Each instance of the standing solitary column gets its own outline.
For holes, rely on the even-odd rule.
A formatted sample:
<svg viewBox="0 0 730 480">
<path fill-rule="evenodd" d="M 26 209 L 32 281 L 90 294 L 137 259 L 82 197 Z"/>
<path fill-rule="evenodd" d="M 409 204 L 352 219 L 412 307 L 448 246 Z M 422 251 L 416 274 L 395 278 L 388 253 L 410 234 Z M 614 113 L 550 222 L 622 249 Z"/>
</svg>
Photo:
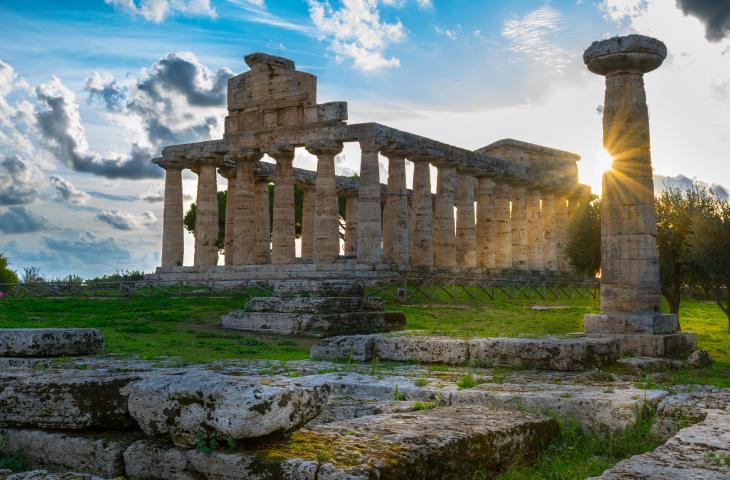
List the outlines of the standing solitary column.
<svg viewBox="0 0 730 480">
<path fill-rule="evenodd" d="M 408 200 L 405 176 L 405 152 L 394 151 L 385 153 L 389 160 L 386 204 L 383 213 L 383 257 L 385 262 L 401 265 L 407 265 L 410 260 L 410 213 L 408 209 Z"/>
<path fill-rule="evenodd" d="M 422 155 L 411 155 L 410 159 L 414 164 L 411 210 L 411 222 L 412 226 L 411 241 L 411 264 L 415 266 L 432 266 L 434 262 L 433 249 L 433 202 L 431 188 L 431 182 L 429 157 Z"/>
<path fill-rule="evenodd" d="M 476 186 L 476 178 L 469 173 L 458 173 L 458 180 L 456 202 L 457 211 L 456 234 L 456 262 L 458 266 L 468 268 L 476 268 L 477 264 L 476 251 L 476 236 L 475 213 L 474 207 Z"/>
<path fill-rule="evenodd" d="M 302 208 L 301 231 L 301 241 L 300 246 L 302 259 L 313 260 L 315 242 L 314 235 L 315 213 L 315 195 L 314 190 L 311 185 L 301 184 L 299 186 L 302 192 Z"/>
<path fill-rule="evenodd" d="M 380 263 L 382 258 L 381 242 L 382 238 L 380 187 L 378 153 L 379 155 L 380 146 L 371 141 L 360 141 L 361 151 L 360 178 L 358 209 L 358 227 L 357 258 L 359 263 L 375 264 Z"/>
<path fill-rule="evenodd" d="M 542 232 L 540 203 L 540 190 L 530 187 L 527 191 L 527 205 L 528 261 L 528 269 L 535 271 L 541 271 L 544 269 L 543 258 Z"/>
<path fill-rule="evenodd" d="M 235 246 L 234 241 L 235 237 L 234 226 L 234 212 L 236 204 L 236 193 L 235 188 L 236 170 L 226 166 L 218 169 L 218 173 L 222 176 L 227 179 L 227 186 L 224 235 L 224 259 L 225 265 L 234 265 L 235 255 Z"/>
<path fill-rule="evenodd" d="M 602 251 L 601 266 L 601 315 L 588 315 L 585 319 L 585 331 L 593 333 L 632 333 L 639 332 L 655 334 L 674 333 L 678 328 L 676 315 L 660 315 L 660 290 L 659 261 L 655 238 L 657 232 L 650 148 L 649 122 L 643 74 L 658 68 L 666 56 L 666 46 L 656 39 L 636 35 L 630 35 L 593 43 L 584 53 L 584 60 L 589 70 L 607 78 L 603 116 L 603 145 L 613 158 L 612 169 L 603 175 L 601 226 Z"/>
<path fill-rule="evenodd" d="M 437 165 L 438 172 L 437 179 L 437 191 L 434 210 L 433 243 L 434 253 L 434 265 L 440 267 L 452 267 L 456 265 L 456 253 L 455 249 L 456 243 L 455 231 L 454 210 L 456 182 L 456 171 L 454 167 L 443 165 Z"/>
<path fill-rule="evenodd" d="M 233 265 L 244 265 L 256 263 L 256 248 L 257 214 L 255 198 L 255 164 L 264 155 L 254 150 L 243 150 L 229 156 L 236 164 L 234 191 L 233 199 L 229 198 L 228 202 L 233 201 Z"/>
<path fill-rule="evenodd" d="M 358 208 L 358 193 L 348 192 L 345 195 L 346 202 L 345 223 L 346 223 L 345 230 L 344 252 L 346 256 L 357 256 L 357 241 L 358 235 L 357 230 Z"/>
<path fill-rule="evenodd" d="M 497 181 L 494 190 L 494 212 L 495 234 L 495 268 L 500 269 L 512 269 L 512 230 L 510 214 L 511 188 L 507 182 L 501 181 Z"/>
<path fill-rule="evenodd" d="M 272 245 L 271 260 L 272 264 L 286 264 L 293 263 L 296 257 L 295 250 L 295 204 L 293 170 L 294 148 L 288 145 L 273 145 L 267 153 L 275 159 L 277 163 L 275 176 L 273 216 Z"/>
<path fill-rule="evenodd" d="M 218 209 L 216 163 L 204 163 L 198 167 L 198 180 L 196 206 L 195 239 L 194 266 L 215 266 L 218 262 L 218 248 L 217 243 L 219 231 L 218 224 Z"/>
<path fill-rule="evenodd" d="M 512 195 L 511 210 L 512 246 L 512 267 L 519 270 L 527 270 L 528 266 L 527 259 L 528 242 L 527 223 L 527 206 L 526 189 L 524 186 L 515 184 L 511 188 Z"/>
<path fill-rule="evenodd" d="M 317 171 L 314 198 L 314 214 L 313 235 L 314 239 L 313 256 L 314 263 L 321 264 L 330 264 L 336 261 L 340 251 L 339 236 L 339 213 L 338 196 L 336 187 L 335 166 L 334 157 L 342 151 L 343 146 L 341 142 L 327 141 L 320 141 L 307 145 L 307 150 L 312 154 L 317 156 Z"/>
<path fill-rule="evenodd" d="M 161 267 L 183 266 L 184 248 L 183 211 L 182 172 L 181 166 L 164 159 L 159 165 L 165 169 L 165 182 L 164 201 Z"/>
<path fill-rule="evenodd" d="M 255 181 L 255 212 L 256 216 L 255 245 L 255 256 L 254 260 L 256 264 L 266 264 L 270 263 L 271 239 L 271 220 L 269 186 L 268 180 Z"/>
<path fill-rule="evenodd" d="M 478 180 L 476 233 L 477 251 L 477 263 L 479 267 L 491 269 L 495 269 L 495 231 L 494 212 L 493 191 L 495 184 L 493 180 L 482 175 Z"/>
<path fill-rule="evenodd" d="M 557 242 L 556 232 L 555 195 L 551 192 L 544 192 L 542 200 L 541 220 L 543 252 L 543 261 L 545 270 L 550 271 L 558 271 Z"/>
</svg>

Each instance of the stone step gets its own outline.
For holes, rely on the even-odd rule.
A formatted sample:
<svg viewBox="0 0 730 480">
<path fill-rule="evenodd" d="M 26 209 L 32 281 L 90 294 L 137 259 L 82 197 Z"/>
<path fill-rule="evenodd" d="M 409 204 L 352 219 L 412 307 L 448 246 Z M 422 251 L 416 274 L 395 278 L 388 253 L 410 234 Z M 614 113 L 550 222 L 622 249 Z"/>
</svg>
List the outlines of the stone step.
<svg viewBox="0 0 730 480">
<path fill-rule="evenodd" d="M 27 429 L 0 429 L 0 438 L 4 438 L 3 448 L 10 452 L 17 451 L 22 453 L 23 458 L 27 465 L 33 468 L 42 468 L 54 471 L 65 471 L 82 472 L 103 477 L 112 478 L 124 476 L 123 452 L 134 442 L 140 439 L 141 435 L 137 433 L 82 433 L 56 432 Z"/>
<path fill-rule="evenodd" d="M 340 360 L 348 358 L 360 361 L 370 361 L 374 354 L 381 360 L 429 363 L 440 363 L 452 365 L 472 365 L 486 367 L 508 367 L 571 371 L 585 369 L 615 362 L 620 355 L 617 341 L 609 338 L 589 337 L 497 338 L 462 339 L 443 336 L 400 335 L 358 335 L 334 337 L 321 340 L 310 350 L 310 358 L 320 360 Z"/>
<path fill-rule="evenodd" d="M 105 480 L 104 478 L 84 473 L 72 472 L 57 473 L 45 470 L 33 470 L 4 476 L 0 472 L 0 480 Z"/>
<path fill-rule="evenodd" d="M 298 297 L 290 298 L 268 297 L 257 297 L 250 300 L 247 306 L 246 310 L 252 312 L 302 313 L 318 313 L 322 314 L 333 313 L 339 313 L 355 311 L 383 311 L 384 307 L 384 300 L 374 297 Z"/>
<path fill-rule="evenodd" d="M 339 280 L 286 280 L 274 282 L 273 296 L 286 298 L 307 296 L 305 297 L 362 297 L 364 294 L 364 287 L 362 283 L 357 281 Z"/>
<path fill-rule="evenodd" d="M 124 454 L 127 476 L 132 479 L 203 478 L 221 480 L 247 478 L 309 479 L 317 478 L 322 480 L 380 478 L 436 479 L 471 478 L 478 470 L 488 475 L 515 460 L 533 457 L 557 435 L 557 422 L 544 417 L 474 406 L 466 406 L 369 416 L 305 428 L 273 442 L 235 451 L 216 451 L 205 453 L 197 449 L 183 449 L 149 440 L 142 440 L 132 445 Z"/>
<path fill-rule="evenodd" d="M 274 313 L 239 311 L 234 311 L 224 316 L 222 320 L 222 327 L 248 331 L 256 331 L 286 335 L 298 335 L 321 336 L 338 335 L 346 332 L 363 333 L 390 331 L 401 329 L 405 324 L 405 318 L 401 315 L 394 315 L 384 312 L 368 311 L 322 314 L 300 313 Z"/>
<path fill-rule="evenodd" d="M 297 428 L 319 415 L 325 406 L 329 389 L 326 385 L 303 387 L 291 382 L 272 382 L 264 378 L 230 376 L 213 371 L 199 370 L 176 375 L 156 374 L 128 385 L 124 392 L 128 397 L 129 412 L 146 434 L 151 436 L 168 435 L 174 444 L 186 447 L 195 446 L 197 442 L 213 438 L 237 440 L 260 437 Z"/>
<path fill-rule="evenodd" d="M 618 342 L 620 353 L 637 356 L 659 357 L 685 358 L 690 354 L 697 349 L 697 334 L 690 332 L 680 332 L 672 334 L 642 334 L 638 333 L 624 334 L 581 334 L 579 338 L 605 338 L 612 339 Z"/>
<path fill-rule="evenodd" d="M 0 357 L 40 357 L 63 356 L 90 355 L 102 352 L 104 347 L 103 337 L 98 330 L 85 328 L 44 328 L 34 329 L 24 328 L 22 329 L 0 329 Z"/>
</svg>

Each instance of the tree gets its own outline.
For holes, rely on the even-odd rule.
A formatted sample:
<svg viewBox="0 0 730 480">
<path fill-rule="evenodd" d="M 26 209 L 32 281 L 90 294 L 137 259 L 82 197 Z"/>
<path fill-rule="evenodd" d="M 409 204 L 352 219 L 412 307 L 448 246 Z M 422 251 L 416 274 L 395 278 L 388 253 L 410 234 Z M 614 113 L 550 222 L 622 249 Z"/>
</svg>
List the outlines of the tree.
<svg viewBox="0 0 730 480">
<path fill-rule="evenodd" d="M 696 274 L 696 268 L 689 258 L 689 238 L 693 231 L 696 220 L 702 217 L 711 217 L 715 214 L 718 202 L 710 190 L 697 186 L 693 186 L 685 191 L 674 188 L 665 189 L 656 199 L 657 229 L 656 241 L 660 259 L 661 290 L 669 305 L 672 313 L 677 314 L 679 310 L 682 288 L 686 283 L 687 278 Z"/>
<path fill-rule="evenodd" d="M 18 283 L 19 279 L 15 271 L 11 270 L 8 266 L 8 260 L 4 254 L 0 253 L 0 284 L 11 284 Z"/>
<path fill-rule="evenodd" d="M 567 239 L 565 253 L 572 268 L 576 273 L 594 278 L 600 269 L 601 257 L 601 235 L 600 212 L 600 200 L 595 199 L 582 205 L 579 209 L 575 211 L 568 226 Z"/>
<path fill-rule="evenodd" d="M 218 229 L 219 227 L 218 237 L 216 244 L 219 250 L 223 250 L 225 235 L 225 216 L 227 191 L 218 191 Z M 189 209 L 186 213 L 183 219 L 183 223 L 187 231 L 194 235 L 195 233 L 196 211 L 196 203 L 192 203 Z"/>
<path fill-rule="evenodd" d="M 718 202 L 716 216 L 698 217 L 695 221 L 695 226 L 689 238 L 689 257 L 700 270 L 713 291 L 716 302 L 728 318 L 728 330 L 730 334 L 730 204 L 726 201 Z"/>
</svg>

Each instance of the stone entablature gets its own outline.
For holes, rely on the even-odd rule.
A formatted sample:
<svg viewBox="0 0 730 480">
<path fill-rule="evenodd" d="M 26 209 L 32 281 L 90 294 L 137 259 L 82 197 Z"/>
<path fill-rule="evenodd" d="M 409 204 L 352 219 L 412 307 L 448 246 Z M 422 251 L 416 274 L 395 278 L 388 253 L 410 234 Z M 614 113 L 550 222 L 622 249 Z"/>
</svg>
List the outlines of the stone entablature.
<svg viewBox="0 0 730 480">
<path fill-rule="evenodd" d="M 216 170 L 228 179 L 229 199 L 226 215 L 226 265 L 314 263 L 324 267 L 340 260 L 338 196 L 346 197 L 344 254 L 366 265 L 547 271 L 568 271 L 564 253 L 566 216 L 580 203 L 590 199 L 590 189 L 577 182 L 578 155 L 509 139 L 472 151 L 376 123 L 347 124 L 346 102 L 316 103 L 316 76 L 296 70 L 293 61 L 256 52 L 244 58 L 251 70 L 228 80 L 229 109 L 224 139 L 164 147 L 162 158 L 152 160 L 167 170 L 162 271 L 182 266 L 181 172 L 187 168 L 199 175 L 197 218 L 195 267 L 216 267 L 218 254 L 213 250 L 217 232 L 217 204 L 213 178 Z M 358 142 L 362 153 L 358 178 L 347 178 L 334 175 L 334 158 L 347 142 Z M 294 184 L 304 191 L 301 259 L 294 255 Z M 317 157 L 317 173 L 292 167 L 295 148 L 302 147 Z M 273 223 L 268 225 L 268 183 L 275 183 Z M 405 160 L 415 163 L 413 190 L 406 189 Z M 380 156 L 387 157 L 389 175 L 385 185 L 380 183 Z M 438 169 L 438 181 L 433 195 L 430 174 L 431 167 Z M 276 164 L 260 161 L 265 153 L 275 160 Z"/>
</svg>

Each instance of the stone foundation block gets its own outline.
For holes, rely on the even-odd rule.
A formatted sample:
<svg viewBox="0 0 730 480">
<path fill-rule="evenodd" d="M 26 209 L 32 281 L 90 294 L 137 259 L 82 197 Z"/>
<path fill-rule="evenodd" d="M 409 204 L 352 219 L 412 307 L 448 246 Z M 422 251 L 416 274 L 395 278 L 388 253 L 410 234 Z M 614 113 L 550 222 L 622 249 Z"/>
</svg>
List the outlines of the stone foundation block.
<svg viewBox="0 0 730 480">
<path fill-rule="evenodd" d="M 250 300 L 247 306 L 247 310 L 251 312 L 303 313 L 314 313 L 325 314 L 342 312 L 361 311 L 383 311 L 384 305 L 383 300 L 375 297 L 298 297 L 290 298 L 268 297 L 258 297 Z"/>
<path fill-rule="evenodd" d="M 587 337 L 597 337 L 612 338 L 618 341 L 620 353 L 639 356 L 680 358 L 684 358 L 696 349 L 697 343 L 696 333 L 688 332 L 663 335 L 639 334 L 587 334 L 582 336 Z"/>
<path fill-rule="evenodd" d="M 273 296 L 285 298 L 298 297 L 362 297 L 364 294 L 364 287 L 362 283 L 354 281 L 322 280 L 287 280 L 274 282 Z"/>
<path fill-rule="evenodd" d="M 647 314 L 595 314 L 585 315 L 584 320 L 584 329 L 585 333 L 606 334 L 627 334 L 631 333 L 648 334 L 672 334 L 678 332 L 679 326 L 677 315 L 671 314 L 649 313 Z"/>
<path fill-rule="evenodd" d="M 374 348 L 375 335 L 345 335 L 326 338 L 321 340 L 311 347 L 310 352 L 310 358 L 313 360 L 349 360 L 361 362 L 368 362 L 372 359 Z"/>
<path fill-rule="evenodd" d="M 730 412 L 730 389 L 725 389 L 709 386 L 692 386 L 690 391 L 682 392 L 668 396 L 659 403 L 656 414 L 656 420 L 652 428 L 652 434 L 661 439 L 666 440 L 673 436 L 681 429 L 691 424 L 702 422 L 710 411 L 721 411 Z"/>
<path fill-rule="evenodd" d="M 571 338 L 547 337 L 545 338 L 490 338 L 474 339 L 469 342 L 469 351 L 472 364 L 487 367 L 506 367 L 529 368 L 548 370 L 577 370 L 599 366 L 615 362 L 619 356 L 618 342 L 611 339 Z"/>
<path fill-rule="evenodd" d="M 516 459 L 534 456 L 557 434 L 557 423 L 543 417 L 473 406 L 465 406 L 458 409 L 448 408 L 370 416 L 303 429 L 271 443 L 230 453 L 214 452 L 208 455 L 196 450 L 184 450 L 146 440 L 135 443 L 125 453 L 127 475 L 133 479 L 164 479 L 168 478 L 221 480 L 245 478 L 258 479 L 316 479 L 320 480 L 387 478 L 434 479 L 471 478 L 475 471 L 495 472 Z"/>
<path fill-rule="evenodd" d="M 131 384 L 124 390 L 129 396 L 129 412 L 147 435 L 169 435 L 175 445 L 193 447 L 199 439 L 231 439 L 236 440 L 260 437 L 297 428 L 320 414 L 326 402 L 329 389 L 325 387 L 304 387 L 291 383 L 268 384 L 260 378 L 230 376 L 211 371 L 192 371 L 179 375 L 155 375 Z"/>
<path fill-rule="evenodd" d="M 434 336 L 400 335 L 383 336 L 374 336 L 375 351 L 379 359 L 391 361 L 408 361 L 426 363 L 440 363 L 452 365 L 458 365 L 467 364 L 469 357 L 469 345 L 467 340 L 455 338 Z"/>
<path fill-rule="evenodd" d="M 396 317 L 384 314 L 385 312 L 369 311 L 320 314 L 298 313 L 275 313 L 240 311 L 234 311 L 223 317 L 222 322 L 223 327 L 241 330 L 258 331 L 286 335 L 301 335 L 324 336 L 336 335 L 346 333 L 367 333 L 397 330 L 403 328 L 406 319 L 402 316 Z"/>
<path fill-rule="evenodd" d="M 124 476 L 123 451 L 142 436 L 131 433 L 82 434 L 63 432 L 53 432 L 38 430 L 14 429 L 1 429 L 0 434 L 8 451 L 19 451 L 29 466 L 36 468 L 43 468 L 55 471 L 65 471 L 82 472 L 109 478 Z"/>
<path fill-rule="evenodd" d="M 127 396 L 120 391 L 128 384 L 140 378 L 141 373 L 121 373 L 105 369 L 93 370 L 59 369 L 60 370 L 36 371 L 19 370 L 0 373 L 0 426 L 76 430 L 99 428 L 108 429 L 128 429 L 135 426 L 133 419 L 129 416 L 127 408 Z"/>
<path fill-rule="evenodd" d="M 0 357 L 37 357 L 60 356 L 90 355 L 102 352 L 104 347 L 103 337 L 97 329 L 77 328 L 43 328 L 41 329 L 0 329 Z"/>
</svg>

